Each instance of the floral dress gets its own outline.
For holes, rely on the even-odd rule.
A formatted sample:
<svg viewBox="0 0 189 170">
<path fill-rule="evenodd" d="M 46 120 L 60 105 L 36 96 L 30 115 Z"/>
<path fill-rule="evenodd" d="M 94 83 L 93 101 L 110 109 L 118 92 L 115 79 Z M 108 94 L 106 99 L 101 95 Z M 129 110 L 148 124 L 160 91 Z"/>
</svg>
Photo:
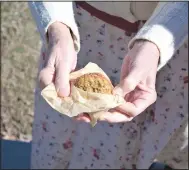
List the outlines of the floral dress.
<svg viewBox="0 0 189 170">
<path fill-rule="evenodd" d="M 89 124 L 82 122 L 78 122 L 53 110 L 44 100 L 41 96 L 41 91 L 37 82 L 35 93 L 35 111 L 33 127 L 32 155 L 31 166 L 32 169 L 136 169 L 149 168 L 152 162 L 157 160 L 165 163 L 174 168 L 188 168 L 188 158 L 188 70 L 188 44 L 186 41 L 175 53 L 171 60 L 158 72 L 156 90 L 157 88 L 158 97 L 156 103 L 151 106 L 145 111 L 131 121 L 131 122 L 112 124 L 105 122 L 99 122 L 93 129 Z M 78 54 L 78 59 L 77 68 L 82 68 L 89 62 L 93 62 L 99 65 L 106 73 L 110 78 L 114 86 L 119 82 L 120 70 L 123 59 L 128 50 L 126 46 L 132 38 L 136 35 L 136 31 L 126 31 L 111 25 L 94 16 L 79 6 L 74 5 L 75 17 L 79 31 L 81 48 Z M 47 51 L 43 46 L 40 59 L 39 72 L 44 66 L 44 59 Z M 141 21 L 138 24 L 138 30 L 145 23 Z"/>
</svg>

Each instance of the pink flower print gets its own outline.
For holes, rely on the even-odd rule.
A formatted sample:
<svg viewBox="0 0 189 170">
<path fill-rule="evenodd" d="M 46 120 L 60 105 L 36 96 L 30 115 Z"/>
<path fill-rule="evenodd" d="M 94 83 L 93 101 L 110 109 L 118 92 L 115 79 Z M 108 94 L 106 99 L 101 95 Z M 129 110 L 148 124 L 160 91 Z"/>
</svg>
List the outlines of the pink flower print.
<svg viewBox="0 0 189 170">
<path fill-rule="evenodd" d="M 102 56 L 104 55 L 100 52 L 97 53 L 101 56 Z"/>
<path fill-rule="evenodd" d="M 122 37 L 118 37 L 117 41 L 123 40 L 123 38 Z"/>
<path fill-rule="evenodd" d="M 46 122 L 42 122 L 42 129 L 46 132 L 48 132 L 47 123 Z"/>
<path fill-rule="evenodd" d="M 156 120 L 154 121 L 157 126 L 158 122 L 158 121 Z"/>
<path fill-rule="evenodd" d="M 64 149 L 68 149 L 73 147 L 73 143 L 70 139 L 64 143 L 63 144 Z"/>
<path fill-rule="evenodd" d="M 126 30 L 125 35 L 129 37 L 133 34 L 131 32 L 127 32 Z"/>
<path fill-rule="evenodd" d="M 102 45 L 104 41 L 102 40 L 98 40 L 95 42 L 99 45 L 97 46 L 101 46 Z"/>
<path fill-rule="evenodd" d="M 88 40 L 91 36 L 92 35 L 88 34 L 86 36 L 86 40 Z"/>
<path fill-rule="evenodd" d="M 140 154 L 141 150 L 139 149 L 137 152 L 137 154 Z"/>
<path fill-rule="evenodd" d="M 125 160 L 128 161 L 129 161 L 129 158 L 127 156 Z"/>
<path fill-rule="evenodd" d="M 144 159 L 144 154 L 143 155 L 142 153 L 141 158 Z"/>
<path fill-rule="evenodd" d="M 115 68 L 116 69 L 114 69 L 111 71 L 115 74 L 118 73 L 119 70 Z"/>
<path fill-rule="evenodd" d="M 76 8 L 79 10 L 81 10 L 80 6 L 77 4 L 76 3 Z"/>
<path fill-rule="evenodd" d="M 115 55 L 115 52 L 113 48 L 114 48 L 114 45 L 110 45 L 109 48 L 113 55 L 114 53 Z"/>
<path fill-rule="evenodd" d="M 81 16 L 82 16 L 82 13 L 81 12 L 77 12 L 78 15 Z"/>
<path fill-rule="evenodd" d="M 182 71 L 186 71 L 186 68 L 181 68 Z"/>
<path fill-rule="evenodd" d="M 89 53 L 93 52 L 92 51 L 90 48 L 86 53 L 87 56 L 89 56 Z"/>
<path fill-rule="evenodd" d="M 97 31 L 100 35 L 105 35 L 105 24 L 101 26 Z"/>
<path fill-rule="evenodd" d="M 185 117 L 183 113 L 179 112 L 177 113 L 182 120 L 184 117 Z"/>
<path fill-rule="evenodd" d="M 98 57 L 101 61 L 102 60 L 104 55 L 100 52 L 98 52 Z"/>
<path fill-rule="evenodd" d="M 125 51 L 125 48 L 123 47 L 122 46 L 120 50 L 122 51 Z"/>
<path fill-rule="evenodd" d="M 123 60 L 123 57 L 121 56 L 118 57 L 119 60 Z"/>
<path fill-rule="evenodd" d="M 156 145 L 154 145 L 154 149 L 157 150 L 158 149 Z"/>
<path fill-rule="evenodd" d="M 94 149 L 92 147 L 93 156 L 97 159 L 99 160 L 99 154 L 100 150 Z"/>
<path fill-rule="evenodd" d="M 133 163 L 132 168 L 134 170 L 136 170 L 136 165 L 134 164 Z"/>
<path fill-rule="evenodd" d="M 153 123 L 155 120 L 155 114 L 153 110 L 151 110 L 150 113 Z"/>
<path fill-rule="evenodd" d="M 188 76 L 186 76 L 182 79 L 184 80 L 184 84 L 187 84 L 188 82 Z"/>
</svg>

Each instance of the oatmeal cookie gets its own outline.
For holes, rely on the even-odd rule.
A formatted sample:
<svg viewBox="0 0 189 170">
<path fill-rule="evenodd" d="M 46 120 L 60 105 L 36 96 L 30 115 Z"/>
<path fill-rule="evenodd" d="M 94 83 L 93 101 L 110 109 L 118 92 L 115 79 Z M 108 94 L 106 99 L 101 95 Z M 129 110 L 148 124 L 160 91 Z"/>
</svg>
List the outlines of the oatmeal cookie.
<svg viewBox="0 0 189 170">
<path fill-rule="evenodd" d="M 88 92 L 102 93 L 105 94 L 112 94 L 113 88 L 113 86 L 109 80 L 103 75 L 99 73 L 87 73 L 89 74 L 85 74 L 80 77 L 76 79 L 74 84 L 76 87 Z"/>
</svg>

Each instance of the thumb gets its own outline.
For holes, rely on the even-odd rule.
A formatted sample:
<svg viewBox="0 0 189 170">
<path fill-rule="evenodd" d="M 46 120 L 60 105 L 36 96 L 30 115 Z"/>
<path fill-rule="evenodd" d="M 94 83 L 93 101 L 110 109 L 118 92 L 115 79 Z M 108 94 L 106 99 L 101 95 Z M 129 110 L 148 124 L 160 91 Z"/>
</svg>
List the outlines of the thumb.
<svg viewBox="0 0 189 170">
<path fill-rule="evenodd" d="M 54 76 L 54 71 L 55 71 L 53 67 L 46 67 L 42 69 L 39 74 L 39 80 L 40 86 L 42 89 L 49 85 L 53 80 Z"/>
<path fill-rule="evenodd" d="M 141 80 L 139 75 L 138 71 L 134 70 L 130 72 L 126 77 L 121 80 L 119 84 L 115 87 L 113 93 L 124 97 L 125 95 L 134 90 Z"/>
<path fill-rule="evenodd" d="M 60 62 L 56 67 L 55 85 L 55 87 L 59 96 L 64 97 L 69 96 L 70 92 L 70 89 L 69 76 L 71 69 L 70 71 L 70 67 L 68 63 Z"/>
</svg>

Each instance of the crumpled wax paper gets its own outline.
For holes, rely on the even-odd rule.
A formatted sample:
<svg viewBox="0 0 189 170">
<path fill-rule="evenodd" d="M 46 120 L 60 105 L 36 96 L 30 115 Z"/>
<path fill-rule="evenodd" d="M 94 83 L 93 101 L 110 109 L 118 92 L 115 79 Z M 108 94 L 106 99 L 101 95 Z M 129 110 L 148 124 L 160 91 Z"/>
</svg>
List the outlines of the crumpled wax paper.
<svg viewBox="0 0 189 170">
<path fill-rule="evenodd" d="M 58 96 L 55 87 L 53 83 L 52 83 L 42 90 L 41 94 L 48 104 L 54 109 L 62 114 L 72 117 L 76 116 L 82 113 L 88 113 L 91 119 L 91 125 L 95 127 L 95 125 L 102 115 L 104 111 L 108 111 L 109 109 L 114 108 L 122 104 L 123 104 L 124 100 L 123 97 L 116 95 L 104 94 L 91 92 L 87 92 L 74 86 L 73 81 L 84 74 L 91 73 L 100 73 L 106 77 L 108 80 L 109 78 L 101 68 L 96 64 L 89 62 L 84 68 L 74 72 L 70 73 L 71 91 L 70 95 L 71 96 L 62 98 Z"/>
</svg>

